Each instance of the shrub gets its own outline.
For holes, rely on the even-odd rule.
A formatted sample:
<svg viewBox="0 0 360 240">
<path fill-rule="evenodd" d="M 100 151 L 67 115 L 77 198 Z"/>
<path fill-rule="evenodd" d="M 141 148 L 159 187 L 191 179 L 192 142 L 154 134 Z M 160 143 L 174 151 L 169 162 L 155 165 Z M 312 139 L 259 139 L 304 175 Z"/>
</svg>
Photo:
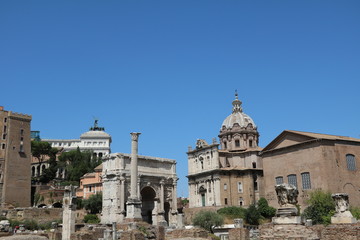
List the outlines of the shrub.
<svg viewBox="0 0 360 240">
<path fill-rule="evenodd" d="M 350 211 L 352 214 L 354 218 L 359 219 L 360 219 L 360 207 L 350 207 Z"/>
<path fill-rule="evenodd" d="M 96 214 L 88 214 L 84 216 L 84 222 L 87 223 L 99 223 L 100 221 L 100 220 Z"/>
<path fill-rule="evenodd" d="M 219 214 L 215 212 L 209 211 L 201 211 L 195 215 L 193 219 L 193 225 L 198 226 L 208 231 L 212 232 L 212 227 L 222 226 L 220 225 L 222 225 L 224 221 L 223 217 Z"/>
<path fill-rule="evenodd" d="M 247 210 L 245 216 L 245 220 L 248 224 L 253 225 L 258 225 L 259 223 L 260 218 L 261 220 L 261 215 L 259 211 L 254 204 L 251 204 Z"/>
<path fill-rule="evenodd" d="M 330 221 L 331 217 L 335 212 L 335 205 L 331 197 L 331 194 L 327 192 L 324 192 L 320 190 L 316 190 L 310 193 L 310 199 L 306 202 L 310 205 L 304 210 L 303 216 L 308 219 L 312 219 L 313 223 L 316 224 L 330 224 Z"/>
<path fill-rule="evenodd" d="M 263 217 L 266 218 L 270 218 L 276 215 L 276 209 L 268 205 L 268 203 L 266 199 L 264 198 L 260 198 L 258 202 L 258 210 Z"/>
<path fill-rule="evenodd" d="M 99 213 L 102 209 L 102 195 L 101 193 L 97 193 L 97 194 L 92 195 L 87 199 L 83 200 L 82 203 L 85 209 L 90 211 L 91 214 L 95 214 Z"/>
</svg>

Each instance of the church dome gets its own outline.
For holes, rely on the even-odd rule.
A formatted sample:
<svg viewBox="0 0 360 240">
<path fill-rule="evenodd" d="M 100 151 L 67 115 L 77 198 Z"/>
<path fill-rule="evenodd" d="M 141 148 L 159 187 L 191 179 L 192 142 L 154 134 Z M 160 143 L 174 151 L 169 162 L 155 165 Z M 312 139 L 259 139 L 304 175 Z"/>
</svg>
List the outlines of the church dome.
<svg viewBox="0 0 360 240">
<path fill-rule="evenodd" d="M 242 107 L 241 106 L 242 103 L 239 99 L 238 101 L 238 96 L 237 91 L 235 95 L 235 100 L 232 102 L 233 108 L 232 114 L 227 117 L 223 122 L 221 126 L 221 130 L 222 129 L 225 127 L 227 129 L 231 128 L 235 125 L 233 124 L 237 124 L 242 128 L 244 128 L 251 124 L 253 128 L 256 128 L 256 126 L 254 122 L 251 117 L 250 117 L 242 111 Z"/>
</svg>

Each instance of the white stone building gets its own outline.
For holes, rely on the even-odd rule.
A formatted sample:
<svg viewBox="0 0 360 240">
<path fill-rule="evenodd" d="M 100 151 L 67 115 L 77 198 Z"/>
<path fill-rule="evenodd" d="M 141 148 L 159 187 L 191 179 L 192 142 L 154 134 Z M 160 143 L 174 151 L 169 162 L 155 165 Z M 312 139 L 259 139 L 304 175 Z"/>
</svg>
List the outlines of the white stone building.
<svg viewBox="0 0 360 240">
<path fill-rule="evenodd" d="M 98 126 L 97 120 L 95 120 L 94 125 L 86 132 L 80 135 L 80 139 L 41 139 L 41 141 L 48 142 L 54 147 L 60 149 L 60 152 L 67 152 L 72 150 L 76 150 L 79 146 L 80 151 L 91 151 L 94 157 L 102 157 L 111 153 L 110 145 L 112 140 L 110 134 L 106 133 L 104 128 Z M 44 161 L 40 162 L 35 158 L 33 156 L 31 166 L 31 171 L 32 177 L 38 177 L 42 175 L 45 169 L 49 167 L 48 159 L 46 156 Z M 64 169 L 59 169 L 56 176 L 58 178 L 65 178 L 65 173 Z"/>
<path fill-rule="evenodd" d="M 68 151 L 75 150 L 79 147 L 81 151 L 89 151 L 93 152 L 94 156 L 101 157 L 111 153 L 111 147 L 110 149 L 111 140 L 111 136 L 105 132 L 103 127 L 99 127 L 96 119 L 94 125 L 90 130 L 80 135 L 80 139 L 70 139 L 66 140 L 62 139 L 42 139 L 42 141 L 49 142 L 52 147 L 61 148 L 66 152 Z"/>
<path fill-rule="evenodd" d="M 141 216 L 142 220 L 154 225 L 166 224 L 170 226 L 176 226 L 177 222 L 177 188 L 176 161 L 171 159 L 145 156 L 138 155 L 138 162 L 137 189 L 136 191 L 141 202 Z M 125 221 L 127 213 L 127 203 L 129 200 L 131 192 L 131 155 L 123 153 L 114 153 L 103 157 L 103 170 L 102 174 L 103 184 L 103 206 L 101 222 L 105 224 L 110 224 L 114 222 L 120 223 Z"/>
</svg>

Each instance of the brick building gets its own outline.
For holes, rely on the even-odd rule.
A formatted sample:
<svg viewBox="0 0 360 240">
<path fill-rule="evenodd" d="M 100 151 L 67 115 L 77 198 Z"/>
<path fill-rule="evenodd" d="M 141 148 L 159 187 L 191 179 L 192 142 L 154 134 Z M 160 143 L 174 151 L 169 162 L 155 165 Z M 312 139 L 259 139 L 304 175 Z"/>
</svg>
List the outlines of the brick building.
<svg viewBox="0 0 360 240">
<path fill-rule="evenodd" d="M 30 207 L 31 185 L 31 150 L 30 125 L 32 117 L 29 115 L 22 114 L 4 110 L 4 108 L 0 106 L 0 196 L 1 208 L 14 207 Z"/>
</svg>

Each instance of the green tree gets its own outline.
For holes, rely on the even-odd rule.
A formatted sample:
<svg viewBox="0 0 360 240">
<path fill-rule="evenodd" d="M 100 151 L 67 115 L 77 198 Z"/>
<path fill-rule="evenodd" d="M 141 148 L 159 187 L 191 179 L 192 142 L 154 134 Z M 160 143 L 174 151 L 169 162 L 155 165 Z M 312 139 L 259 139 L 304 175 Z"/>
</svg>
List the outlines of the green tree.
<svg viewBox="0 0 360 240">
<path fill-rule="evenodd" d="M 223 217 L 219 214 L 215 212 L 209 211 L 200 211 L 194 216 L 193 221 L 193 225 L 198 226 L 204 229 L 213 233 L 212 228 L 215 227 L 220 226 L 222 225 L 224 221 Z"/>
<path fill-rule="evenodd" d="M 261 218 L 261 215 L 259 211 L 256 207 L 255 204 L 251 204 L 247 210 L 245 216 L 245 221 L 249 224 L 254 225 L 258 225 Z"/>
<path fill-rule="evenodd" d="M 268 205 L 268 203 L 266 199 L 262 197 L 263 198 L 260 198 L 258 202 L 258 206 L 257 208 L 261 215 L 262 216 L 265 218 L 270 218 L 276 215 L 276 209 Z"/>
<path fill-rule="evenodd" d="M 322 191 L 320 190 L 316 190 L 312 192 L 311 191 L 309 200 L 306 202 L 310 205 L 304 210 L 303 216 L 308 219 L 312 219 L 313 223 L 316 224 L 330 224 L 331 216 L 334 214 L 335 210 L 335 205 L 332 199 L 331 194 L 332 193 Z"/>
<path fill-rule="evenodd" d="M 58 153 L 58 149 L 56 148 L 52 148 L 50 143 L 46 142 L 38 141 L 32 141 L 31 144 L 31 148 L 32 156 L 36 158 L 40 164 L 45 161 L 47 160 L 49 164 L 49 168 L 45 169 L 42 174 L 38 179 L 40 182 L 47 183 L 53 179 L 55 178 L 56 170 L 57 170 L 56 155 Z"/>
<path fill-rule="evenodd" d="M 89 211 L 90 211 L 91 214 L 95 214 L 99 213 L 102 209 L 102 193 L 98 193 L 93 195 L 92 195 L 87 199 L 83 200 L 82 203 L 85 209 Z"/>
<path fill-rule="evenodd" d="M 59 161 L 58 166 L 66 169 L 66 180 L 69 181 L 74 181 L 79 182 L 81 177 L 85 174 L 91 172 L 93 172 L 95 167 L 99 165 L 101 162 L 101 160 L 96 158 L 92 158 L 92 153 L 87 151 L 83 152 L 82 153 L 78 147 L 77 150 L 62 153 L 59 157 Z"/>
</svg>

